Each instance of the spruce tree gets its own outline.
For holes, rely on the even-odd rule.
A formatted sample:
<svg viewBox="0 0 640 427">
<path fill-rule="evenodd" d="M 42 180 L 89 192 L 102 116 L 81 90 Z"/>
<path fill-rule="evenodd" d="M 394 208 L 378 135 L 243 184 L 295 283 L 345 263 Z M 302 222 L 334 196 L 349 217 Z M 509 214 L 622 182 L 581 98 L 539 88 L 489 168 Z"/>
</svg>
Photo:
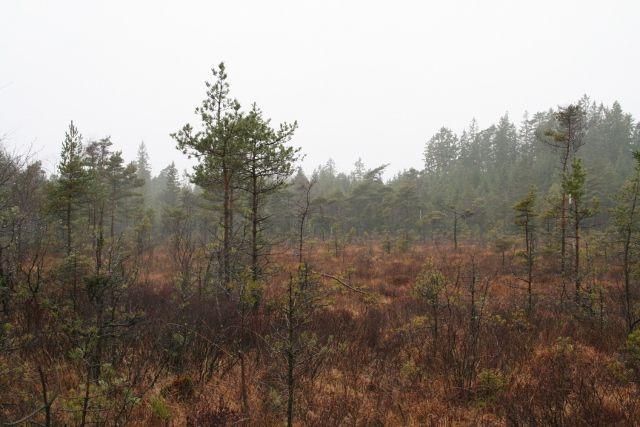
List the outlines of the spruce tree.
<svg viewBox="0 0 640 427">
<path fill-rule="evenodd" d="M 142 141 L 139 146 L 137 154 L 136 164 L 137 176 L 143 183 L 142 189 L 142 193 L 144 198 L 144 201 L 147 205 L 149 202 L 150 189 L 151 177 L 151 169 L 150 165 L 148 152 L 144 141 Z"/>
</svg>

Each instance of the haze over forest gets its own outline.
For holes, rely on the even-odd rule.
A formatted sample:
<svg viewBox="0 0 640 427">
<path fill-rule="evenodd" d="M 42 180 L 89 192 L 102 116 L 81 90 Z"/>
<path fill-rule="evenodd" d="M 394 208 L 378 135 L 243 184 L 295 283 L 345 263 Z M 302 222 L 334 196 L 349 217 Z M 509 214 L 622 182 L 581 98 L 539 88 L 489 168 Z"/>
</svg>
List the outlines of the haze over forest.
<svg viewBox="0 0 640 427">
<path fill-rule="evenodd" d="M 640 134 L 636 3 L 455 1 L 445 5 L 237 2 L 226 4 L 44 2 L 10 1 L 0 9 L 0 425 L 150 426 L 533 425 L 640 425 Z"/>
<path fill-rule="evenodd" d="M 319 4 L 290 1 L 213 3 L 131 2 L 118 1 L 95 5 L 80 1 L 45 2 L 8 0 L 0 8 L 0 127 L 11 147 L 32 146 L 48 172 L 55 171 L 59 137 L 70 120 L 78 122 L 87 138 L 97 139 L 109 134 L 127 158 L 133 158 L 141 140 L 148 145 L 154 175 L 174 159 L 180 171 L 190 165 L 183 157 L 174 155 L 169 133 L 190 118 L 212 66 L 225 60 L 232 77 L 235 95 L 245 106 L 256 101 L 276 121 L 297 120 L 301 125 L 295 138 L 306 154 L 303 164 L 307 173 L 332 157 L 339 171 L 348 172 L 359 157 L 371 166 L 390 162 L 385 179 L 408 167 L 421 168 L 419 152 L 425 141 L 443 125 L 459 132 L 475 117 L 480 127 L 488 127 L 507 111 L 518 122 L 525 111 L 534 112 L 569 103 L 586 94 L 610 106 L 615 100 L 636 117 L 640 114 L 639 84 L 640 60 L 633 54 L 639 5 L 631 0 L 605 5 L 598 1 L 528 2 L 492 1 L 455 1 L 438 4 L 327 1 Z"/>
</svg>

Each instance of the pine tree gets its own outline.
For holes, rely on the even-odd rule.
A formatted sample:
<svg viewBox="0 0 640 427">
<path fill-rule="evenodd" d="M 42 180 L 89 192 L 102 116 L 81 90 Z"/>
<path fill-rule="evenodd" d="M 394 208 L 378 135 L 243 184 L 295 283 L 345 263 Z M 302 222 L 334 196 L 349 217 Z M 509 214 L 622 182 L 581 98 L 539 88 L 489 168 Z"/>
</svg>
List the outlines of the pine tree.
<svg viewBox="0 0 640 427">
<path fill-rule="evenodd" d="M 297 159 L 298 149 L 286 146 L 287 142 L 291 139 L 297 127 L 297 123 L 290 124 L 282 123 L 277 130 L 271 128 L 269 121 L 264 119 L 260 110 L 254 105 L 244 122 L 245 142 L 243 166 L 241 172 L 240 186 L 248 193 L 249 221 L 251 225 L 251 240 L 250 257 L 252 281 L 257 281 L 260 274 L 260 257 L 263 245 L 260 241 L 264 222 L 267 218 L 263 212 L 268 196 L 282 189 L 287 183 L 287 179 L 292 175 L 294 163 Z"/>
<path fill-rule="evenodd" d="M 582 276 L 580 268 L 580 244 L 581 232 L 584 220 L 594 215 L 597 209 L 597 200 L 595 200 L 588 205 L 585 199 L 586 193 L 585 183 L 586 181 L 586 173 L 583 168 L 581 159 L 574 158 L 572 164 L 572 171 L 563 178 L 563 189 L 568 197 L 570 212 L 570 218 L 572 219 L 574 228 L 574 264 L 573 269 L 575 288 L 575 297 L 577 302 L 580 296 Z"/>
<path fill-rule="evenodd" d="M 228 95 L 230 90 L 224 63 L 220 63 L 218 67 L 211 70 L 215 80 L 213 83 L 206 82 L 207 97 L 196 110 L 201 122 L 201 130 L 195 131 L 189 123 L 171 136 L 177 141 L 177 147 L 191 157 L 195 157 L 198 162 L 191 177 L 192 182 L 208 190 L 221 190 L 223 197 L 223 215 L 222 280 L 225 285 L 229 283 L 232 277 L 232 255 L 234 222 L 235 191 L 242 160 L 242 140 L 241 136 L 242 116 L 239 103 Z"/>
<path fill-rule="evenodd" d="M 136 190 L 143 186 L 144 181 L 138 177 L 136 163 L 130 163 L 125 165 L 121 151 L 110 154 L 105 172 L 107 180 L 108 192 L 108 197 L 107 204 L 109 211 L 109 270 L 111 270 L 116 249 L 117 242 L 116 235 L 126 225 L 134 210 L 140 206 L 131 206 L 129 202 L 141 196 Z M 122 225 L 119 229 L 117 219 Z"/>
<path fill-rule="evenodd" d="M 624 287 L 624 310 L 629 332 L 632 331 L 637 321 L 637 316 L 634 312 L 634 307 L 633 300 L 636 293 L 632 288 L 632 281 L 634 269 L 637 264 L 639 254 L 635 243 L 638 239 L 638 233 L 640 233 L 640 151 L 634 151 L 633 156 L 636 163 L 633 176 L 624 185 L 615 198 L 617 202 L 616 206 L 612 209 L 613 223 L 620 240 L 622 247 L 622 264 Z"/>
<path fill-rule="evenodd" d="M 99 276 L 102 272 L 104 258 L 105 236 L 105 218 L 109 193 L 109 188 L 107 176 L 107 170 L 111 153 L 111 149 L 112 143 L 110 138 L 104 138 L 100 140 L 91 142 L 86 148 L 85 160 L 90 182 L 90 186 L 88 191 L 90 204 L 89 214 L 90 218 L 95 266 L 95 274 Z"/>
<path fill-rule="evenodd" d="M 55 194 L 55 202 L 61 209 L 63 213 L 66 238 L 66 250 L 67 256 L 70 256 L 74 248 L 73 241 L 73 227 L 74 215 L 78 209 L 84 194 L 86 192 L 87 176 L 84 165 L 82 137 L 72 121 L 66 133 L 62 146 L 61 158 L 58 168 L 59 177 L 56 183 Z"/>
<path fill-rule="evenodd" d="M 554 115 L 558 128 L 546 131 L 546 143 L 557 150 L 560 156 L 561 176 L 563 181 L 562 190 L 562 197 L 560 209 L 561 257 L 561 274 L 565 275 L 566 269 L 566 252 L 568 208 L 568 197 L 565 180 L 568 175 L 572 160 L 578 150 L 584 143 L 583 139 L 585 132 L 585 115 L 582 107 L 578 104 L 573 104 L 561 109 Z"/>
<path fill-rule="evenodd" d="M 77 218 L 77 214 L 86 198 L 89 185 L 89 178 L 85 169 L 82 137 L 72 120 L 67 131 L 62 145 L 61 158 L 57 168 L 59 175 L 52 192 L 53 206 L 62 216 L 66 241 L 66 253 L 71 284 L 71 299 L 75 307 L 78 297 L 78 256 L 77 245 L 74 241 L 74 225 Z"/>
<path fill-rule="evenodd" d="M 527 285 L 527 310 L 531 311 L 533 304 L 533 295 L 532 291 L 533 285 L 533 274 L 535 251 L 534 234 L 536 226 L 534 220 L 537 215 L 535 212 L 536 192 L 535 188 L 531 188 L 526 196 L 514 205 L 515 217 L 515 222 L 521 229 L 524 235 L 525 250 L 523 255 L 526 263 L 526 279 L 524 279 Z"/>
</svg>

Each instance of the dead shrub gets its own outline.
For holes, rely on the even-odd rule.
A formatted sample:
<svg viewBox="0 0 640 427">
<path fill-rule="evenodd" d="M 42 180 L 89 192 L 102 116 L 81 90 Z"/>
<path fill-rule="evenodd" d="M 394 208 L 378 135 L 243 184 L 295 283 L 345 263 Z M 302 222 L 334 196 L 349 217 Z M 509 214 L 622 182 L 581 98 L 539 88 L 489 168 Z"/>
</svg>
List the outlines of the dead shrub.
<svg viewBox="0 0 640 427">
<path fill-rule="evenodd" d="M 505 406 L 508 420 L 513 424 L 558 425 L 605 425 L 629 423 L 632 419 L 630 413 L 625 413 L 629 406 L 629 399 L 636 399 L 617 383 L 613 370 L 614 360 L 590 347 L 574 342 L 568 338 L 559 338 L 555 344 L 537 349 L 530 359 L 512 379 L 507 396 Z"/>
</svg>

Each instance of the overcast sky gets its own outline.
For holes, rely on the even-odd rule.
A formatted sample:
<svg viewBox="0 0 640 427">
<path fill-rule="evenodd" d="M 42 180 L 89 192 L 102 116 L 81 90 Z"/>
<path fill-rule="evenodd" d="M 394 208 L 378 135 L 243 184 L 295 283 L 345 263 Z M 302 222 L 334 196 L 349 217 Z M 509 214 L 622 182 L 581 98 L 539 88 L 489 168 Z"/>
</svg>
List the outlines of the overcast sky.
<svg viewBox="0 0 640 427">
<path fill-rule="evenodd" d="M 443 125 L 460 131 L 474 116 L 482 127 L 489 126 L 507 111 L 518 121 L 525 110 L 536 111 L 577 100 L 583 93 L 607 104 L 618 99 L 626 111 L 640 117 L 640 1 L 625 1 L 393 1 L 139 1 L 0 0 L 0 134 L 5 134 L 9 145 L 24 150 L 30 146 L 52 172 L 67 124 L 73 119 L 87 140 L 107 136 L 132 160 L 141 140 L 147 144 L 155 173 L 174 159 L 180 168 L 189 165 L 168 135 L 187 122 L 196 123 L 193 108 L 201 102 L 212 65 L 226 61 L 234 96 L 245 106 L 255 101 L 275 122 L 298 120 L 300 127 L 293 142 L 306 152 L 304 167 L 307 171 L 333 157 L 339 170 L 348 170 L 359 156 L 369 166 L 390 162 L 390 174 L 408 167 L 421 167 L 424 142 Z"/>
</svg>

